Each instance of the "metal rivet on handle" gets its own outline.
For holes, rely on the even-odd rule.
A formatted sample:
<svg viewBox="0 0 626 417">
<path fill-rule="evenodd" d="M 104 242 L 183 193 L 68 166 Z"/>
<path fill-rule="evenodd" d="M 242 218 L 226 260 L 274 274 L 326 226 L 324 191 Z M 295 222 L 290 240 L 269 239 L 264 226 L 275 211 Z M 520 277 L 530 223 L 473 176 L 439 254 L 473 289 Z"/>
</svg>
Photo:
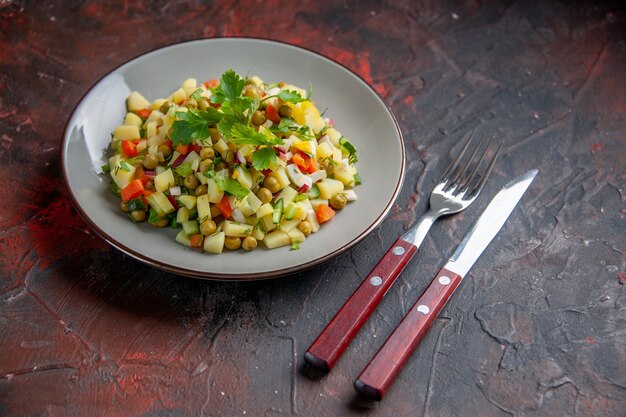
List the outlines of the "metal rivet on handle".
<svg viewBox="0 0 626 417">
<path fill-rule="evenodd" d="M 450 284 L 451 280 L 448 276 L 442 275 L 444 276 L 440 276 L 438 280 L 440 284 L 445 285 L 446 285 Z"/>
<path fill-rule="evenodd" d="M 393 249 L 393 253 L 396 255 L 403 255 L 405 253 L 405 249 L 403 247 L 399 246 L 395 246 Z"/>
<path fill-rule="evenodd" d="M 382 284 L 382 278 L 379 276 L 372 276 L 370 279 L 370 281 L 371 285 L 376 286 L 378 286 Z"/>
<path fill-rule="evenodd" d="M 424 305 L 420 305 L 417 307 L 417 311 L 423 314 L 428 314 L 430 310 L 428 306 Z"/>
</svg>

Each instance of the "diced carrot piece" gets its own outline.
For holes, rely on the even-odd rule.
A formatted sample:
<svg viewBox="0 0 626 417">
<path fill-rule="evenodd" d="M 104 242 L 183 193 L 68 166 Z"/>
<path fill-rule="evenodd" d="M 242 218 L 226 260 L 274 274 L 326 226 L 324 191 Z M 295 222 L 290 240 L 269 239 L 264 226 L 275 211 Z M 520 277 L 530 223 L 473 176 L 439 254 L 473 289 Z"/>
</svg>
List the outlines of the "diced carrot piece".
<svg viewBox="0 0 626 417">
<path fill-rule="evenodd" d="M 141 180 L 142 184 L 144 185 L 148 183 L 150 179 L 149 178 L 145 173 L 143 169 L 144 168 L 139 168 L 138 170 L 137 168 L 137 173 L 136 175 L 137 179 Z"/>
<path fill-rule="evenodd" d="M 316 159 L 312 158 L 310 158 L 310 163 L 306 170 L 307 175 L 308 174 L 311 174 L 316 171 L 318 171 L 318 165 Z"/>
<path fill-rule="evenodd" d="M 135 111 L 135 112 L 139 117 L 143 119 L 147 119 L 150 115 L 152 111 L 152 110 L 145 108 L 147 109 L 143 109 Z"/>
<path fill-rule="evenodd" d="M 278 113 L 276 108 L 273 106 L 268 104 L 266 107 L 266 117 L 270 120 L 275 123 L 279 123 L 281 119 Z"/>
<path fill-rule="evenodd" d="M 179 144 L 176 149 L 176 151 L 183 155 L 186 155 L 189 151 L 189 145 L 187 145 Z"/>
<path fill-rule="evenodd" d="M 231 208 L 230 203 L 226 195 L 224 195 L 220 202 L 216 205 L 216 206 L 220 211 L 224 217 L 224 218 L 228 219 L 231 215 L 233 211 L 232 206 Z"/>
<path fill-rule="evenodd" d="M 131 182 L 123 189 L 121 191 L 121 197 L 124 202 L 132 200 L 132 199 L 140 197 L 144 193 L 144 188 L 143 184 L 140 179 L 136 179 Z"/>
<path fill-rule="evenodd" d="M 194 234 L 189 236 L 190 243 L 191 247 L 201 247 L 203 242 L 204 236 L 201 234 Z"/>
<path fill-rule="evenodd" d="M 332 208 L 325 204 L 320 204 L 316 210 L 316 215 L 317 219 L 320 224 L 325 222 L 329 220 L 335 215 L 335 211 Z"/>
<path fill-rule="evenodd" d="M 214 79 L 206 81 L 202 84 L 206 87 L 204 88 L 213 88 L 217 87 L 220 83 L 221 82 L 217 79 Z"/>
<path fill-rule="evenodd" d="M 293 155 L 293 161 L 301 170 L 306 172 L 311 163 L 311 158 L 304 154 L 300 152 L 298 152 Z"/>
<path fill-rule="evenodd" d="M 138 155 L 138 153 L 136 145 L 130 140 L 122 140 L 121 144 L 123 153 L 127 156 L 129 157 L 133 157 Z"/>
</svg>

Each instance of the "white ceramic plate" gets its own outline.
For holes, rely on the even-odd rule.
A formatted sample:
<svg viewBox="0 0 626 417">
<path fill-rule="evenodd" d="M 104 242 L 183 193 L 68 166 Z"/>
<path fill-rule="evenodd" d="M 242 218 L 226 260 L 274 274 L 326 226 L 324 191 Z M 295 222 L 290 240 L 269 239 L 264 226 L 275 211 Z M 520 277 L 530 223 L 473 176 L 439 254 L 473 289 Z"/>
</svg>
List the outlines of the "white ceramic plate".
<svg viewBox="0 0 626 417">
<path fill-rule="evenodd" d="M 76 208 L 93 229 L 114 247 L 139 260 L 165 270 L 194 277 L 229 280 L 262 279 L 288 274 L 319 264 L 343 252 L 361 240 L 381 222 L 392 206 L 400 190 L 404 175 L 404 147 L 400 130 L 391 112 L 370 86 L 355 74 L 333 61 L 308 50 L 279 42 L 247 38 L 221 38 L 186 42 L 162 48 L 138 57 L 112 71 L 98 82 L 80 101 L 67 124 L 62 147 L 62 163 L 66 184 Z M 357 187 L 358 201 L 349 204 L 328 223 L 302 243 L 298 251 L 287 247 L 269 250 L 260 247 L 251 252 L 237 251 L 214 255 L 183 247 L 174 241 L 176 230 L 155 228 L 145 223 L 134 225 L 119 209 L 119 199 L 109 192 L 109 176 L 101 174 L 101 166 L 106 163 L 111 132 L 122 122 L 125 114 L 125 99 L 131 91 L 137 90 L 150 100 L 167 96 L 187 78 L 193 77 L 201 81 L 219 77 L 228 67 L 243 75 L 257 75 L 267 82 L 285 81 L 305 88 L 311 84 L 313 88 L 312 98 L 320 109 L 328 109 L 326 115 L 333 118 L 337 128 L 357 146 L 359 158 L 357 166 L 364 183 Z"/>
</svg>

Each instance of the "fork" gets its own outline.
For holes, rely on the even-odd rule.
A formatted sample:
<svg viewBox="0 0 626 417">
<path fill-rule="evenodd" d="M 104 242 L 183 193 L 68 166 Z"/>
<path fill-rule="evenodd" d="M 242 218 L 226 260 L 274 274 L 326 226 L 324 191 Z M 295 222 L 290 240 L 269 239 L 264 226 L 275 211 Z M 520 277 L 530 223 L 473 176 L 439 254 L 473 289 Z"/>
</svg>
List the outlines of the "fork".
<svg viewBox="0 0 626 417">
<path fill-rule="evenodd" d="M 408 231 L 398 238 L 371 272 L 355 291 L 305 353 L 304 360 L 313 369 L 323 373 L 329 372 L 386 293 L 420 246 L 432 225 L 439 217 L 460 212 L 469 206 L 477 197 L 484 185 L 500 152 L 500 144 L 487 162 L 486 160 L 492 141 L 482 137 L 479 141 L 474 141 L 475 131 L 470 134 L 458 156 L 452 161 L 431 193 L 429 210 Z M 466 157 L 467 152 L 473 142 L 473 150 L 470 156 Z"/>
</svg>

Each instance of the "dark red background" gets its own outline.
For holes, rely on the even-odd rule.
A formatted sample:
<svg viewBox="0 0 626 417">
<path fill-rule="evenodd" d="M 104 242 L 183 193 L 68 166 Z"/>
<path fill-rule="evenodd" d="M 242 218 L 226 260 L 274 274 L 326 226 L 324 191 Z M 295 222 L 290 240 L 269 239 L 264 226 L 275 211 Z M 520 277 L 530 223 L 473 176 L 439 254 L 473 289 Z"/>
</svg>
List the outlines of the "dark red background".
<svg viewBox="0 0 626 417">
<path fill-rule="evenodd" d="M 467 416 L 624 416 L 626 411 L 626 337 L 624 183 L 626 160 L 626 15 L 611 3 L 538 1 L 297 1 L 212 2 L 8 1 L 0 4 L 0 416 L 276 416 L 280 415 Z M 392 215 L 374 232 L 354 248 L 326 264 L 300 274 L 266 282 L 225 283 L 194 280 L 158 271 L 126 257 L 93 234 L 71 206 L 61 181 L 59 151 L 64 125 L 77 102 L 93 83 L 116 66 L 148 50 L 184 40 L 217 36 L 257 36 L 299 44 L 339 61 L 373 85 L 398 118 L 407 146 L 407 178 Z M 425 196 L 449 159 L 449 150 L 465 132 L 477 127 L 503 140 L 506 149 L 481 200 L 464 213 L 436 224 L 420 251 L 330 375 L 317 381 L 301 374 L 302 353 L 389 246 L 428 207 Z M 351 383 L 438 269 L 487 200 L 506 180 L 535 166 L 541 172 L 520 205 L 443 312 L 382 403 L 372 409 L 359 407 Z"/>
</svg>

